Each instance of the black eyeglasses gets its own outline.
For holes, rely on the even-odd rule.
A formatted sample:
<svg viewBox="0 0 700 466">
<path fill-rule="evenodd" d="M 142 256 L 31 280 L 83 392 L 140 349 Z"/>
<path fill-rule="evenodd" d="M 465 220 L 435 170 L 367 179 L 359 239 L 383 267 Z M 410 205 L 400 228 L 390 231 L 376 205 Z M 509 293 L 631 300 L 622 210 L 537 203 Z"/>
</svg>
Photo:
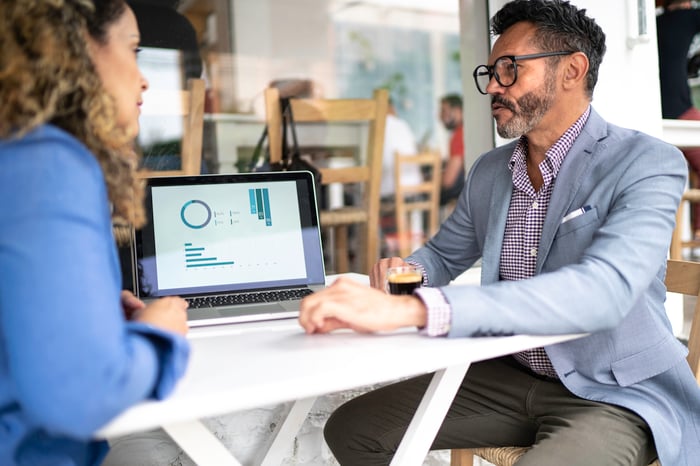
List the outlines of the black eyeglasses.
<svg viewBox="0 0 700 466">
<path fill-rule="evenodd" d="M 495 78 L 498 84 L 503 87 L 509 87 L 515 84 L 517 77 L 517 61 L 556 56 L 569 55 L 575 53 L 574 51 L 558 51 L 556 52 L 547 52 L 517 56 L 511 55 L 498 57 L 493 65 L 480 65 L 475 68 L 473 75 L 476 86 L 480 93 L 486 95 L 486 89 L 492 77 Z"/>
</svg>

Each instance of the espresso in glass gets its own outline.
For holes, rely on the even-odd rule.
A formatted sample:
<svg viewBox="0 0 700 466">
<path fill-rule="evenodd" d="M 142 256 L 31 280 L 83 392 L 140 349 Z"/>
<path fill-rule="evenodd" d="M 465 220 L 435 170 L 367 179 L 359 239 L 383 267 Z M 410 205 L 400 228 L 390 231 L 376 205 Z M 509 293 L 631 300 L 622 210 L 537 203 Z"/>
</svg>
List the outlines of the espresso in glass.
<svg viewBox="0 0 700 466">
<path fill-rule="evenodd" d="M 403 266 L 399 267 L 392 267 L 387 270 L 387 278 L 389 293 L 395 295 L 411 295 L 415 289 L 421 286 L 422 282 L 422 275 L 419 269 L 413 266 Z"/>
</svg>

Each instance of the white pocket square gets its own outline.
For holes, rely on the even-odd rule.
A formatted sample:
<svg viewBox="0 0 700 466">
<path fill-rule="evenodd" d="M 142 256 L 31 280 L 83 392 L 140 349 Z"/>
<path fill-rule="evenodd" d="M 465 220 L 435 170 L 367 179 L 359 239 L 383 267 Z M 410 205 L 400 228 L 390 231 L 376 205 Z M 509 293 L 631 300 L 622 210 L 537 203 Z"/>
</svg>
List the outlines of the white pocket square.
<svg viewBox="0 0 700 466">
<path fill-rule="evenodd" d="M 565 216 L 563 218 L 561 222 L 562 224 L 575 218 L 581 215 L 582 215 L 592 209 L 591 205 L 586 205 L 571 212 Z"/>
</svg>

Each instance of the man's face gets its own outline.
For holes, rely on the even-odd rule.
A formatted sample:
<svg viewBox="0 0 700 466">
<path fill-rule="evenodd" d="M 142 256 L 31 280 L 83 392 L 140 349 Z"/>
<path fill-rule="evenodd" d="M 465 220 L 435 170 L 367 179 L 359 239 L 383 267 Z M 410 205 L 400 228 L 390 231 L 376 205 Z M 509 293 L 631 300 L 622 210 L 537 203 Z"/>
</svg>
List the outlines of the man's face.
<svg viewBox="0 0 700 466">
<path fill-rule="evenodd" d="M 461 108 L 457 108 L 451 107 L 447 102 L 442 102 L 440 110 L 440 119 L 443 124 L 447 130 L 452 131 L 456 129 L 462 122 L 462 112 Z"/>
<path fill-rule="evenodd" d="M 545 58 L 517 62 L 517 81 L 511 87 L 503 87 L 498 84 L 495 79 L 491 80 L 486 90 L 491 97 L 492 114 L 496 122 L 497 131 L 500 136 L 506 138 L 516 138 L 528 133 L 537 128 L 554 104 L 556 97 L 556 75 L 549 67 Z M 490 65 L 498 58 L 505 55 L 523 55 L 541 52 L 529 44 L 535 29 L 532 24 L 523 22 L 515 24 L 503 33 L 496 42 L 489 58 Z"/>
</svg>

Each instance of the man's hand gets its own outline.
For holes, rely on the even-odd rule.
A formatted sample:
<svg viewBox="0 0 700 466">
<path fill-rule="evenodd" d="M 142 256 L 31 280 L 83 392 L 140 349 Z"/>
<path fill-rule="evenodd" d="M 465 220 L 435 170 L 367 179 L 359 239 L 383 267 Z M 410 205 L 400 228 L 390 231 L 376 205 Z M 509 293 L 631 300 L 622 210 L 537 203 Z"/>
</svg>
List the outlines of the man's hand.
<svg viewBox="0 0 700 466">
<path fill-rule="evenodd" d="M 409 264 L 399 257 L 394 257 L 390 258 L 384 258 L 379 260 L 373 267 L 370 273 L 370 285 L 374 288 L 384 291 L 386 291 L 386 272 L 388 268 L 409 265 Z"/>
<path fill-rule="evenodd" d="M 307 333 L 327 333 L 337 329 L 346 328 L 365 333 L 392 330 L 407 326 L 425 326 L 427 312 L 423 303 L 419 298 L 412 296 L 394 296 L 358 283 L 348 278 L 342 277 L 326 289 L 308 296 L 302 300 L 299 322 Z"/>
</svg>

